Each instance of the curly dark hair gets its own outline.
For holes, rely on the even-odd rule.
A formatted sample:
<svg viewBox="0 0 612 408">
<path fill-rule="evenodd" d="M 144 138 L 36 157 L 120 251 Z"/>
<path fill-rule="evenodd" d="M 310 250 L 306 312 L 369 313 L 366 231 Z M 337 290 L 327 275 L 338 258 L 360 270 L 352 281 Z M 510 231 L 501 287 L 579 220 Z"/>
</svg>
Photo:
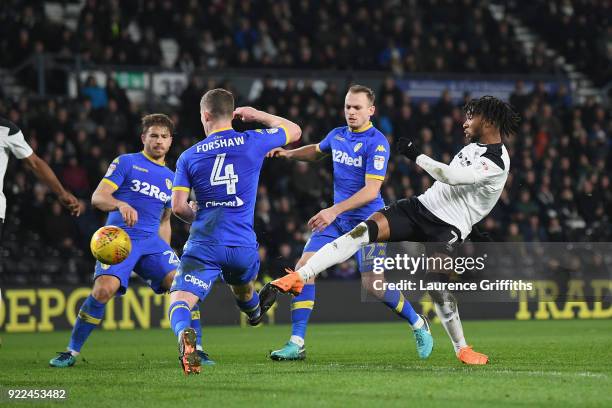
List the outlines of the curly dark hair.
<svg viewBox="0 0 612 408">
<path fill-rule="evenodd" d="M 511 105 L 495 97 L 486 95 L 480 98 L 471 100 L 464 106 L 463 110 L 468 119 L 480 115 L 482 119 L 499 129 L 500 135 L 508 137 L 514 135 L 518 132 L 521 120 L 520 116 Z"/>
</svg>

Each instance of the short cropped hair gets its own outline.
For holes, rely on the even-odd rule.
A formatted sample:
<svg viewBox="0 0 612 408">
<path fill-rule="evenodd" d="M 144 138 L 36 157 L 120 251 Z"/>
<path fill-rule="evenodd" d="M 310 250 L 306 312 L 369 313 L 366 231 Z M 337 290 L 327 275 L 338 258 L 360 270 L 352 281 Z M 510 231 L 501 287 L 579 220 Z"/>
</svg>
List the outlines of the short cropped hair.
<svg viewBox="0 0 612 408">
<path fill-rule="evenodd" d="M 174 123 L 170 117 L 164 114 L 160 113 L 154 113 L 156 114 L 151 114 L 143 116 L 141 121 L 142 129 L 143 134 L 147 132 L 150 127 L 155 126 L 160 126 L 168 128 L 171 135 L 174 133 Z"/>
<path fill-rule="evenodd" d="M 207 91 L 202 98 L 200 104 L 200 112 L 207 111 L 215 118 L 225 118 L 233 116 L 234 106 L 234 98 L 231 92 L 222 88 L 218 88 Z"/>
<path fill-rule="evenodd" d="M 370 88 L 362 85 L 359 85 L 355 84 L 357 85 L 352 85 L 348 90 L 349 93 L 365 93 L 371 105 L 374 105 L 375 99 L 375 95 L 374 91 Z"/>
</svg>

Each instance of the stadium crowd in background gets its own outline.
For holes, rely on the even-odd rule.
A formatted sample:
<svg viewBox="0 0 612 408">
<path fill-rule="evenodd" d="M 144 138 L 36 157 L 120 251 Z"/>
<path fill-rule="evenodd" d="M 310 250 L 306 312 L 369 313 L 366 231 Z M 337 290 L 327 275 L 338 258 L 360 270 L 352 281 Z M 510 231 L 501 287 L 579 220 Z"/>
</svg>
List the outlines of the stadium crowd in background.
<svg viewBox="0 0 612 408">
<path fill-rule="evenodd" d="M 35 53 L 46 51 L 66 57 L 80 55 L 83 64 L 130 65 L 158 65 L 163 61 L 159 39 L 174 39 L 179 47 L 175 67 L 190 71 L 195 67 L 210 69 L 234 67 L 245 68 L 284 68 L 352 70 L 389 70 L 397 75 L 410 72 L 498 73 L 559 73 L 559 66 L 539 48 L 535 48 L 527 55 L 513 35 L 512 28 L 507 20 L 495 21 L 485 2 L 476 0 L 450 1 L 411 1 L 406 2 L 365 0 L 358 2 L 328 0 L 310 1 L 268 0 L 256 3 L 236 0 L 211 1 L 204 7 L 196 0 L 177 2 L 166 0 L 120 2 L 116 0 L 86 0 L 74 30 L 45 19 L 43 3 L 24 0 L 8 0 L 0 9 L 0 50 L 3 56 L 1 66 L 14 67 Z"/>
<path fill-rule="evenodd" d="M 102 223 L 101 215 L 90 209 L 89 198 L 111 160 L 118 155 L 139 149 L 139 111 L 110 80 L 109 86 L 91 91 L 92 84 L 86 84 L 80 100 L 34 102 L 25 97 L 15 103 L 0 103 L 0 114 L 20 125 L 35 150 L 49 163 L 67 187 L 82 199 L 83 215 L 73 220 L 53 201 L 44 187 L 36 183 L 15 163 L 11 162 L 5 188 L 8 201 L 7 222 L 4 243 L 9 259 L 18 270 L 27 270 L 28 263 L 18 262 L 26 254 L 45 253 L 50 261 L 43 268 L 71 268 L 75 274 L 62 274 L 66 279 L 89 280 L 88 258 L 80 256 L 87 251 L 88 238 Z M 533 92 L 525 93 L 519 81 L 510 99 L 524 117 L 520 134 L 506 142 L 511 158 L 512 170 L 499 203 L 481 225 L 497 240 L 521 241 L 610 240 L 610 216 L 612 212 L 610 137 L 612 122 L 608 111 L 591 101 L 579 106 L 571 106 L 564 94 L 548 94 L 538 87 Z M 332 203 L 330 160 L 314 164 L 268 159 L 262 173 L 256 210 L 256 225 L 265 270 L 274 274 L 295 263 L 309 234 L 304 223 L 320 209 Z M 377 92 L 375 124 L 392 142 L 402 136 L 418 135 L 423 151 L 447 163 L 463 143 L 461 107 L 452 103 L 445 92 L 436 104 L 412 103 L 409 94 L 402 93 L 391 78 Z M 341 108 L 344 91 L 331 84 L 321 95 L 308 86 L 298 90 L 295 81 L 288 81 L 285 89 L 275 88 L 268 79 L 258 99 L 250 101 L 238 95 L 239 104 L 247 104 L 286 116 L 303 126 L 303 144 L 315 143 L 323 138 L 327 130 L 342 125 Z M 392 156 L 383 194 L 387 202 L 420 193 L 433 182 L 421 169 L 398 156 Z M 177 127 L 169 162 L 171 169 L 179 154 L 202 137 L 197 107 L 203 90 L 189 88 L 184 92 L 182 109 L 172 115 Z M 178 250 L 187 238 L 188 226 L 174 220 L 173 243 Z M 333 273 L 342 278 L 357 276 L 353 266 L 347 263 Z M 95 98 L 105 100 L 97 108 L 93 108 Z M 17 279 L 29 279 L 32 275 L 16 274 Z"/>
<path fill-rule="evenodd" d="M 74 31 L 46 20 L 40 2 L 9 0 L 0 5 L 0 47 L 2 67 L 13 68 L 37 53 L 47 51 L 70 57 L 80 54 L 84 64 L 161 65 L 160 38 L 174 38 L 179 46 L 175 68 L 191 71 L 229 67 L 382 70 L 398 75 L 409 72 L 502 73 L 557 73 L 559 67 L 538 49 L 526 55 L 515 40 L 507 21 L 496 22 L 481 1 L 412 1 L 398 13 L 396 1 L 361 1 L 356 8 L 345 1 L 269 1 L 267 6 L 254 7 L 250 1 L 211 1 L 208 7 L 200 7 L 197 1 L 175 2 L 167 0 L 130 2 L 87 0 Z M 84 82 L 79 99 L 21 97 L 16 101 L 0 98 L 0 114 L 18 125 L 36 152 L 48 162 L 67 188 L 81 199 L 82 216 L 74 220 L 14 161 L 9 166 L 4 189 L 8 202 L 0 269 L 0 282 L 90 282 L 93 260 L 88 254 L 89 237 L 102 223 L 102 214 L 91 210 L 90 196 L 114 156 L 140 149 L 139 122 L 144 108 L 133 103 L 112 77 L 101 87 L 93 77 Z M 506 142 L 511 158 L 511 172 L 502 197 L 492 213 L 480 224 L 497 241 L 602 241 L 611 239 L 612 190 L 610 186 L 612 117 L 594 98 L 574 106 L 565 87 L 550 95 L 541 83 L 528 93 L 520 80 L 510 100 L 524 118 L 520 134 Z M 262 272 L 274 275 L 295 263 L 309 235 L 305 221 L 332 202 L 331 164 L 328 159 L 316 164 L 296 163 L 275 159 L 266 161 L 261 177 L 255 219 L 262 260 Z M 375 124 L 392 142 L 402 136 L 418 136 L 423 152 L 448 164 L 463 142 L 461 106 L 453 103 L 445 91 L 437 103 L 415 102 L 389 78 L 377 92 Z M 341 108 L 345 91 L 330 82 L 321 94 L 308 83 L 303 87 L 289 79 L 281 90 L 269 78 L 255 101 L 237 94 L 237 106 L 247 104 L 287 117 L 303 127 L 302 144 L 319 142 L 328 130 L 343 124 Z M 168 164 L 172 169 L 179 154 L 203 136 L 197 107 L 203 92 L 216 86 L 234 89 L 233 85 L 195 77 L 181 96 L 180 108 L 170 113 L 177 126 Z M 393 154 L 382 193 L 387 202 L 422 192 L 433 181 L 422 169 Z M 188 226 L 174 219 L 173 246 L 179 251 L 188 234 Z M 359 277 L 353 264 L 342 264 L 331 273 L 338 278 Z M 568 23 L 584 27 L 583 9 L 576 7 Z M 582 67 L 598 78 L 600 63 Z M 25 85 L 33 73 L 25 70 Z M 556 18 L 548 11 L 539 18 Z M 588 29 L 581 38 L 589 41 Z M 565 44 L 559 36 L 556 46 Z M 46 263 L 36 262 L 44 255 Z"/>
</svg>

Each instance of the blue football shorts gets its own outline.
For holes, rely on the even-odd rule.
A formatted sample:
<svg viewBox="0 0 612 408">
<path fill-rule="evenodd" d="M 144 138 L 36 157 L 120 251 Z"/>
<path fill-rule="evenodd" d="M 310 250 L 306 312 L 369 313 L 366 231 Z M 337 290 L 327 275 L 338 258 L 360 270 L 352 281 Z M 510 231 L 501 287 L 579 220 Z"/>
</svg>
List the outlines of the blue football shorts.
<svg viewBox="0 0 612 408">
<path fill-rule="evenodd" d="M 178 270 L 170 291 L 186 291 L 199 297 L 200 301 L 204 300 L 212 288 L 213 283 L 220 277 L 225 282 L 231 285 L 243 285 L 256 279 L 260 265 L 258 249 L 254 247 L 232 247 L 192 242 L 188 241 L 185 246 Z"/>
<path fill-rule="evenodd" d="M 127 290 L 131 273 L 133 271 L 143 279 L 152 289 L 156 293 L 160 294 L 166 291 L 162 286 L 163 281 L 167 274 L 177 269 L 179 262 L 179 258 L 171 247 L 159 235 L 155 234 L 153 236 L 143 239 L 132 238 L 132 249 L 128 257 L 121 263 L 114 265 L 107 265 L 97 261 L 95 267 L 94 279 L 102 275 L 109 275 L 117 277 L 120 281 L 120 287 L 117 293 L 117 297 L 123 295 Z"/>
</svg>

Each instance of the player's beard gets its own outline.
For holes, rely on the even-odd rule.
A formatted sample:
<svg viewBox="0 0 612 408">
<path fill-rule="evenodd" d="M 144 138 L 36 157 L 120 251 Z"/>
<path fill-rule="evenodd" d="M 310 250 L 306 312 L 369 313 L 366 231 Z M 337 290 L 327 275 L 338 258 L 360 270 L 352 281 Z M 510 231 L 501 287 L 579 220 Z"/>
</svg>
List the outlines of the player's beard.
<svg viewBox="0 0 612 408">
<path fill-rule="evenodd" d="M 481 132 L 479 128 L 478 130 L 474 130 L 474 132 L 466 135 L 466 140 L 467 138 L 468 143 L 476 143 L 480 142 L 481 136 Z"/>
</svg>

